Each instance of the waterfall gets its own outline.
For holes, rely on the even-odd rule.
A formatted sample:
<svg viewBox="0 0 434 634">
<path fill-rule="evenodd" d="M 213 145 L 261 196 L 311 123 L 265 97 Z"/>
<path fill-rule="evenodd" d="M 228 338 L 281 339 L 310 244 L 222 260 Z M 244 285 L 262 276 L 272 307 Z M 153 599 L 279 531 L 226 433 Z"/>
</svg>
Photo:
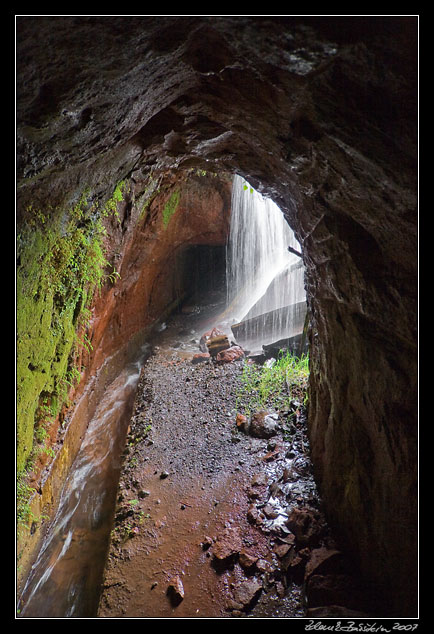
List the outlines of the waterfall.
<svg viewBox="0 0 434 634">
<path fill-rule="evenodd" d="M 276 204 L 256 191 L 241 176 L 235 175 L 233 183 L 230 233 L 227 248 L 227 315 L 238 343 L 249 346 L 252 351 L 260 349 L 262 345 L 275 342 L 281 339 L 294 337 L 302 332 L 306 310 L 304 280 L 304 270 L 301 258 L 287 250 L 288 246 L 300 252 L 300 246 L 285 219 L 282 212 Z M 234 326 L 242 322 L 240 327 Z"/>
</svg>

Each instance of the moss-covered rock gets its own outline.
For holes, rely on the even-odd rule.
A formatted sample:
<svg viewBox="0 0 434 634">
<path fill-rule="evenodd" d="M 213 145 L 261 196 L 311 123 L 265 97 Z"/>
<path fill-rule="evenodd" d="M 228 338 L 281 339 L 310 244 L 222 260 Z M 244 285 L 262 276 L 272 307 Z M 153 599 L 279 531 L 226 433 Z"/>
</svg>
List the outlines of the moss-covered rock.
<svg viewBox="0 0 434 634">
<path fill-rule="evenodd" d="M 56 418 L 66 401 L 69 389 L 79 376 L 81 368 L 76 367 L 80 347 L 91 345 L 87 337 L 87 321 L 94 292 L 101 287 L 105 279 L 115 280 L 113 272 L 107 273 L 104 240 L 106 233 L 103 219 L 117 214 L 117 203 L 122 200 L 123 183 L 119 183 L 104 207 L 90 201 L 88 193 L 84 193 L 76 205 L 67 211 L 63 209 L 42 211 L 28 208 L 26 221 L 21 227 L 17 239 L 17 469 L 19 475 L 30 467 L 38 451 L 43 449 L 41 423 L 47 425 Z"/>
</svg>

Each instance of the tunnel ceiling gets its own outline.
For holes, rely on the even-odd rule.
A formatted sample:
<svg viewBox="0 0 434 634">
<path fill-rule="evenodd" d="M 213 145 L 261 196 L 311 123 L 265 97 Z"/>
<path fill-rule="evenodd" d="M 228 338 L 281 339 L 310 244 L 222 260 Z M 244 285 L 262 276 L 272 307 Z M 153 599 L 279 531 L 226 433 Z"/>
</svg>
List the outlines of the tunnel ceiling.
<svg viewBox="0 0 434 634">
<path fill-rule="evenodd" d="M 49 186 L 52 198 L 70 194 L 84 183 L 96 190 L 136 169 L 197 166 L 241 172 L 276 198 L 285 199 L 297 176 L 310 160 L 309 151 L 325 137 L 344 152 L 346 145 L 390 168 L 390 153 L 385 150 L 385 138 L 394 145 L 402 160 L 414 159 L 414 119 L 414 60 L 409 53 L 415 25 L 410 20 L 395 18 L 347 19 L 235 18 L 159 17 L 125 18 L 113 17 L 20 17 L 17 23 L 17 72 L 18 178 L 20 198 L 34 198 L 38 191 Z M 407 123 L 397 137 L 394 125 L 399 121 Z M 387 58 L 387 70 L 380 65 Z M 333 95 L 339 91 L 339 104 Z"/>
<path fill-rule="evenodd" d="M 76 200 L 85 187 L 95 196 L 105 196 L 121 178 L 143 178 L 151 170 L 198 168 L 213 171 L 238 172 L 281 207 L 302 246 L 310 317 L 311 393 L 309 415 L 312 455 L 329 517 L 340 529 L 361 560 L 361 565 L 406 612 L 414 607 L 416 495 L 417 259 L 417 92 L 418 66 L 417 17 L 157 17 L 36 17 L 17 17 L 17 143 L 18 223 L 24 217 L 27 205 L 54 206 Z"/>
</svg>

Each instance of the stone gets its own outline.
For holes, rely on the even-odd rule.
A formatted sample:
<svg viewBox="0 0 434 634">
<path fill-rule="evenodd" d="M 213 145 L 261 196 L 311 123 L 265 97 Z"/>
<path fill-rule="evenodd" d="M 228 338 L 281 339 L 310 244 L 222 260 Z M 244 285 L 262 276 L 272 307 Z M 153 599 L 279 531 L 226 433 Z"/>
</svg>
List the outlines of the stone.
<svg viewBox="0 0 434 634">
<path fill-rule="evenodd" d="M 239 553 L 242 547 L 242 541 L 239 529 L 236 527 L 227 527 L 217 539 L 213 547 L 213 555 L 216 560 L 223 564 L 230 564 L 238 553 Z"/>
<path fill-rule="evenodd" d="M 262 510 L 267 519 L 276 519 L 279 515 L 279 511 L 271 504 L 266 504 Z"/>
<path fill-rule="evenodd" d="M 177 575 L 170 579 L 167 590 L 167 593 L 171 600 L 175 605 L 179 604 L 184 598 L 185 594 L 183 584 L 180 576 Z"/>
<path fill-rule="evenodd" d="M 201 337 L 199 343 L 200 350 L 203 352 L 207 352 L 208 351 L 207 346 L 208 341 L 213 338 L 216 337 L 225 336 L 225 334 L 222 329 L 216 328 L 214 328 L 204 333 Z"/>
<path fill-rule="evenodd" d="M 324 575 L 318 574 L 311 575 L 307 581 L 305 590 L 308 608 L 330 605 L 336 605 L 347 606 L 352 609 L 358 609 L 364 604 L 365 598 L 359 585 L 353 577 L 347 574 L 328 574 Z"/>
<path fill-rule="evenodd" d="M 250 420 L 249 433 L 253 436 L 259 438 L 269 438 L 277 434 L 279 430 L 278 415 L 272 412 L 265 410 L 260 410 L 252 415 Z"/>
<path fill-rule="evenodd" d="M 320 513 L 313 509 L 304 507 L 300 508 L 295 507 L 291 510 L 287 520 L 286 525 L 295 536 L 298 543 L 302 545 L 316 545 L 319 541 L 320 536 L 322 533 L 324 528 L 324 524 Z"/>
<path fill-rule="evenodd" d="M 206 344 L 207 349 L 211 357 L 217 357 L 218 353 L 229 348 L 230 348 L 230 343 L 228 338 L 226 334 L 222 334 L 224 335 L 210 337 L 207 341 Z"/>
<path fill-rule="evenodd" d="M 249 422 L 248 424 L 248 419 L 245 415 L 238 413 L 236 417 L 236 427 L 242 431 L 247 432 L 248 430 Z"/>
<path fill-rule="evenodd" d="M 255 566 L 256 562 L 258 561 L 258 557 L 249 553 L 246 550 L 242 549 L 239 554 L 239 563 L 243 569 L 247 571 L 251 571 Z"/>
<path fill-rule="evenodd" d="M 264 517 L 263 515 L 258 509 L 255 505 L 251 505 L 248 510 L 247 513 L 247 518 L 250 524 L 255 525 L 264 523 L 263 522 Z"/>
<path fill-rule="evenodd" d="M 273 550 L 275 554 L 276 554 L 278 558 L 282 558 L 286 556 L 290 550 L 291 550 L 292 546 L 291 544 L 283 543 L 281 544 L 277 544 L 274 548 Z"/>
<path fill-rule="evenodd" d="M 210 548 L 213 542 L 212 538 L 208 536 L 206 536 L 201 543 L 201 546 L 203 550 L 206 550 Z"/>
<path fill-rule="evenodd" d="M 262 591 L 262 583 L 254 579 L 242 582 L 236 585 L 233 592 L 234 598 L 235 603 L 239 605 L 244 611 L 248 611 L 253 605 L 258 598 Z"/>
<path fill-rule="evenodd" d="M 310 554 L 310 557 L 306 565 L 305 574 L 305 581 L 313 574 L 322 574 L 339 571 L 342 566 L 343 556 L 341 552 L 335 549 L 329 549 L 325 547 L 322 547 L 317 549 L 313 549 Z"/>
<path fill-rule="evenodd" d="M 216 363 L 230 363 L 240 359 L 244 357 L 244 353 L 243 349 L 239 346 L 234 345 L 230 347 L 219 352 L 216 356 Z"/>
<path fill-rule="evenodd" d="M 253 487 L 263 487 L 267 486 L 268 482 L 268 478 L 266 473 L 262 472 L 255 474 L 251 481 L 250 485 Z"/>
<path fill-rule="evenodd" d="M 205 362 L 211 359 L 211 355 L 207 352 L 203 352 L 201 353 L 197 353 L 193 355 L 192 359 L 192 363 L 194 364 L 198 364 L 204 362 Z"/>
</svg>

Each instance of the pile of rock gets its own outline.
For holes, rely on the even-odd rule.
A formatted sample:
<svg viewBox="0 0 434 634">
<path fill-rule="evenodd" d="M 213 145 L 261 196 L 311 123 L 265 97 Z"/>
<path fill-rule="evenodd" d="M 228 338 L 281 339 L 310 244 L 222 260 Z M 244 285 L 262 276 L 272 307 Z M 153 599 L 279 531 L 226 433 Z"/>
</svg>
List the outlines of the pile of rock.
<svg viewBox="0 0 434 634">
<path fill-rule="evenodd" d="M 216 327 L 211 330 L 203 334 L 200 340 L 199 345 L 201 352 L 194 355 L 192 359 L 192 363 L 197 364 L 205 361 L 212 360 L 219 364 L 232 362 L 242 358 L 246 355 L 241 347 L 230 342 L 228 336 L 219 328 Z"/>
<path fill-rule="evenodd" d="M 330 536 L 328 527 L 322 512 L 300 500 L 297 505 L 288 507 L 283 515 L 285 520 L 272 527 L 273 552 L 278 563 L 272 572 L 271 580 L 284 591 L 291 582 L 302 586 L 307 616 L 358 616 L 368 617 L 372 599 L 358 576 L 352 563 L 336 546 Z M 269 501 L 274 484 L 269 485 L 265 474 L 259 474 L 252 479 L 248 493 L 252 502 L 247 513 L 248 522 L 269 533 L 269 520 L 274 518 L 276 513 L 281 514 Z"/>
</svg>

